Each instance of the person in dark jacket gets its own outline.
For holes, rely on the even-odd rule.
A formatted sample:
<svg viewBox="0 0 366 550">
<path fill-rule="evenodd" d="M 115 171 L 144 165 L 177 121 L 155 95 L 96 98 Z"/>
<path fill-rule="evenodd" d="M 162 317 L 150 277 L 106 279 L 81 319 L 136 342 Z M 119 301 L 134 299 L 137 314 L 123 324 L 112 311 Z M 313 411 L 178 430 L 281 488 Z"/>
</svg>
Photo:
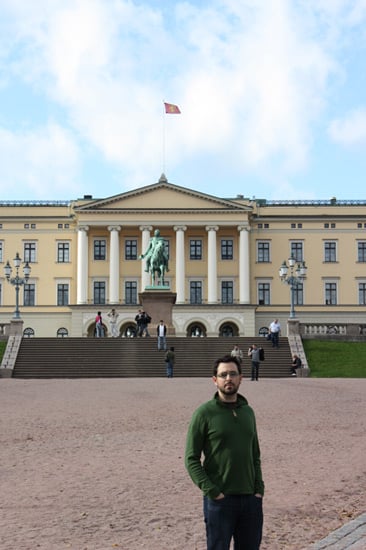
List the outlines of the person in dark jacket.
<svg viewBox="0 0 366 550">
<path fill-rule="evenodd" d="M 161 349 L 165 350 L 167 349 L 166 336 L 167 332 L 167 328 L 163 320 L 160 320 L 160 322 L 157 326 L 158 350 L 162 350 Z"/>
<path fill-rule="evenodd" d="M 168 349 L 165 355 L 166 371 L 167 378 L 173 378 L 173 373 L 174 369 L 175 359 L 174 347 L 173 346 Z"/>
<path fill-rule="evenodd" d="M 302 367 L 302 362 L 300 358 L 297 354 L 294 354 L 291 368 L 291 372 L 292 376 L 297 376 L 296 370 Z"/>
<path fill-rule="evenodd" d="M 213 373 L 213 381 L 217 388 L 217 392 L 212 399 L 199 407 L 194 413 L 188 429 L 185 456 L 185 464 L 192 481 L 202 490 L 204 501 L 204 518 L 206 526 L 207 550 L 229 550 L 232 538 L 236 549 L 258 550 L 261 542 L 263 521 L 262 499 L 264 492 L 264 486 L 261 469 L 260 450 L 257 433 L 255 415 L 246 398 L 237 392 L 242 381 L 241 366 L 237 358 L 227 355 L 215 361 Z"/>
</svg>

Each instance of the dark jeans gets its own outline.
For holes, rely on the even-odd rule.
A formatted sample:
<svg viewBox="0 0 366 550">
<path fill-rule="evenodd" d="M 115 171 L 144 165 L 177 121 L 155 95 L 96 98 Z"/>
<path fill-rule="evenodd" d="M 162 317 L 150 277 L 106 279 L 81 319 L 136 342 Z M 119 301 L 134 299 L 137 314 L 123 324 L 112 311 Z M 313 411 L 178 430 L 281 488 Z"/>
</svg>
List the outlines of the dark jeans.
<svg viewBox="0 0 366 550">
<path fill-rule="evenodd" d="M 207 550 L 229 550 L 231 538 L 234 538 L 234 550 L 259 550 L 262 536 L 263 518 L 262 499 L 253 495 L 227 495 L 223 499 L 217 500 L 212 500 L 204 496 L 204 517 L 206 526 Z"/>
<path fill-rule="evenodd" d="M 279 332 L 273 332 L 271 333 L 272 347 L 279 347 Z"/>
<path fill-rule="evenodd" d="M 167 361 L 166 364 L 166 374 L 168 378 L 172 378 L 173 376 L 173 365 L 172 363 Z"/>
<path fill-rule="evenodd" d="M 258 376 L 260 363 L 256 361 L 252 361 L 251 368 L 251 379 L 254 380 L 258 380 Z"/>
</svg>

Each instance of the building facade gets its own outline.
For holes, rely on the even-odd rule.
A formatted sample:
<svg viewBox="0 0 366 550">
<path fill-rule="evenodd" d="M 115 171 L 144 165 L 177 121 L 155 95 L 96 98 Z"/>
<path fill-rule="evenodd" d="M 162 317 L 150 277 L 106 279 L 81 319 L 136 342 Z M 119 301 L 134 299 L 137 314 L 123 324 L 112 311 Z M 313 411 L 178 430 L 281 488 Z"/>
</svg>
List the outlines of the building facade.
<svg viewBox="0 0 366 550">
<path fill-rule="evenodd" d="M 366 201 L 271 201 L 250 199 L 240 195 L 230 199 L 215 197 L 169 183 L 163 174 L 157 183 L 110 197 L 98 199 L 88 196 L 74 201 L 34 202 L 0 202 L 0 265 L 12 264 L 16 253 L 32 267 L 30 277 L 20 290 L 20 307 L 26 336 L 89 336 L 93 335 L 95 314 L 99 310 L 103 312 L 107 334 L 110 330 L 107 313 L 112 306 L 119 312 L 118 329 L 121 336 L 133 335 L 134 321 L 141 294 L 151 282 L 139 255 L 145 251 L 154 230 L 159 228 L 169 257 L 169 270 L 165 279 L 176 296 L 172 321 L 177 336 L 254 336 L 277 316 L 284 328 L 289 317 L 291 292 L 297 315 L 304 324 L 366 323 Z M 307 262 L 307 279 L 292 289 L 279 278 L 279 268 L 291 255 L 298 262 Z M 14 312 L 15 292 L 0 270 L 0 290 L 1 324 L 9 322 Z"/>
</svg>

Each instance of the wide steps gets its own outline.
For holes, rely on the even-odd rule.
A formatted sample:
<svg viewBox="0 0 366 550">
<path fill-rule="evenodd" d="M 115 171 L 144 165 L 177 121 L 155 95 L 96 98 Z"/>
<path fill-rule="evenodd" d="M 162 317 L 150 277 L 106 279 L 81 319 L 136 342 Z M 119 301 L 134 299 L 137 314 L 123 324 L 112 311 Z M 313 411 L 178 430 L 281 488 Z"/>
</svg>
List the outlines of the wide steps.
<svg viewBox="0 0 366 550">
<path fill-rule="evenodd" d="M 132 338 L 134 339 L 111 338 L 23 338 L 20 347 L 13 374 L 17 378 L 76 378 L 139 377 L 165 377 L 164 351 L 157 351 L 157 338 Z M 291 354 L 287 338 L 281 338 L 279 349 L 273 349 L 271 343 L 262 338 L 188 338 L 168 337 L 168 347 L 174 346 L 176 358 L 174 377 L 211 377 L 213 363 L 217 358 L 230 352 L 236 343 L 243 352 L 243 377 L 250 377 L 251 365 L 247 352 L 250 345 L 255 343 L 265 349 L 265 358 L 260 367 L 260 377 L 290 377 Z"/>
</svg>

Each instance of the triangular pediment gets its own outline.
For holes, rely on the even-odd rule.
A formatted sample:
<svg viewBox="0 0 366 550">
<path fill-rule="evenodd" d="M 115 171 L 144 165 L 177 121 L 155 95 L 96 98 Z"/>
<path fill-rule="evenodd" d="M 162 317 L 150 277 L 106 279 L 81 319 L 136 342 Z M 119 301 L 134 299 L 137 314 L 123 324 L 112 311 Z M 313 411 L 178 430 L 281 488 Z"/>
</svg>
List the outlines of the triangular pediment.
<svg viewBox="0 0 366 550">
<path fill-rule="evenodd" d="M 251 209 L 247 206 L 228 199 L 223 199 L 169 183 L 166 179 L 160 178 L 159 182 L 154 184 L 102 199 L 93 200 L 77 207 L 78 211 L 88 212 L 95 211 L 102 212 L 138 210 L 218 210 L 247 211 Z"/>
</svg>

